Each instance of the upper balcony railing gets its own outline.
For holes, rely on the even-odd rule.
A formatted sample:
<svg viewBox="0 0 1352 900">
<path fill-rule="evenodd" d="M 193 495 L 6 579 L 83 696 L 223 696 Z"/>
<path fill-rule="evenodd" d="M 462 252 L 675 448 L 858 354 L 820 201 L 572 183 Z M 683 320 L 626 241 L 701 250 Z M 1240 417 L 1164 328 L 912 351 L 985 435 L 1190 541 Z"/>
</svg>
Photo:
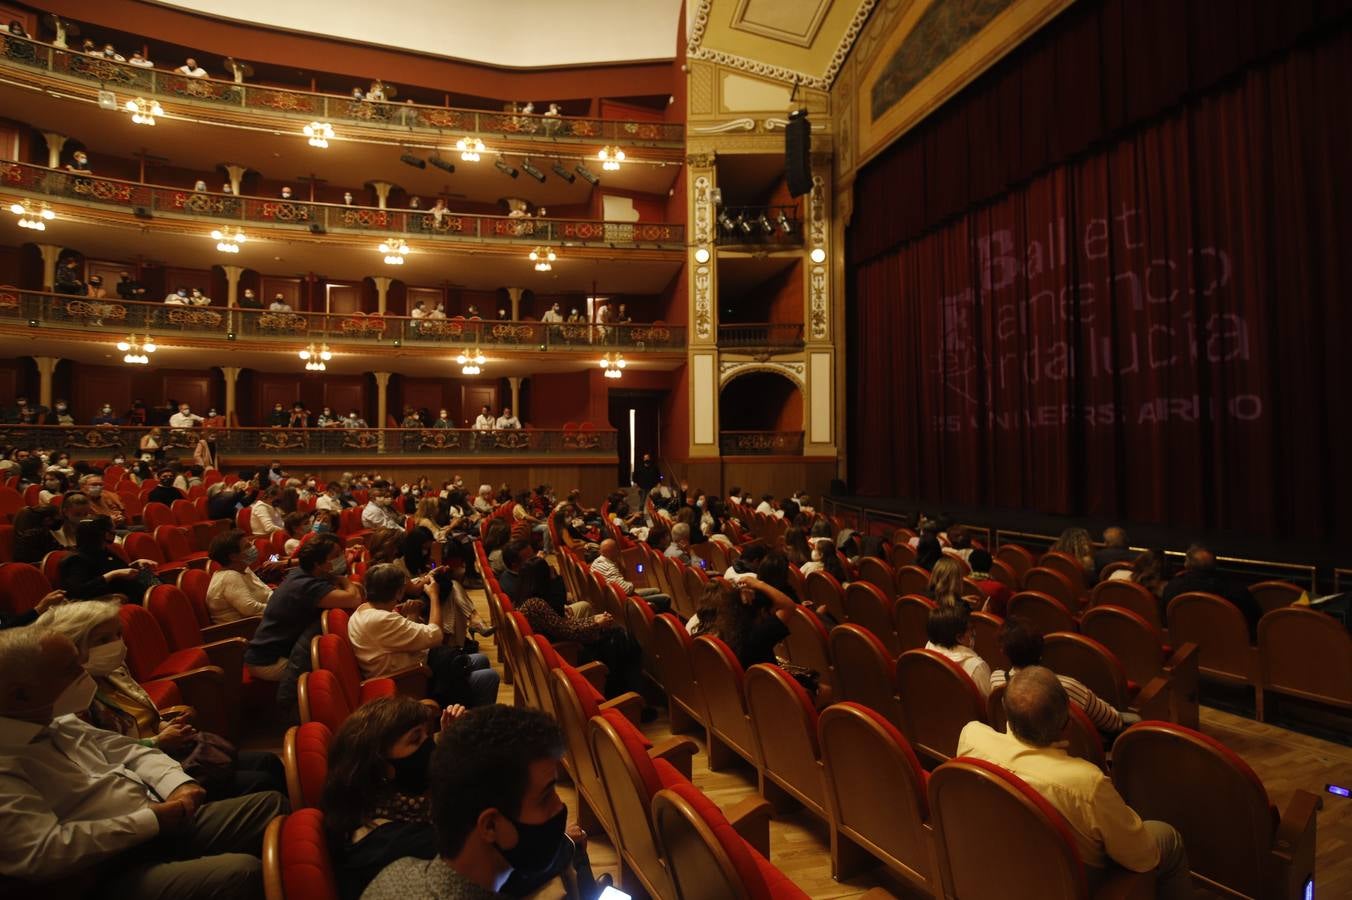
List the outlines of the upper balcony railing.
<svg viewBox="0 0 1352 900">
<path fill-rule="evenodd" d="M 140 67 L 6 34 L 0 47 L 0 60 L 98 84 L 103 87 L 171 100 L 186 101 L 259 112 L 367 126 L 387 126 L 405 133 L 410 129 L 501 136 L 506 139 L 539 139 L 551 141 L 681 147 L 684 139 L 684 126 L 674 123 L 540 115 L 450 108 L 406 102 L 372 101 L 344 96 L 206 78 L 193 78 L 165 70 Z"/>
<path fill-rule="evenodd" d="M 799 248 L 803 242 L 803 229 L 797 206 L 777 206 L 728 207 L 720 209 L 717 219 L 719 228 L 715 243 L 719 246 L 736 247 L 742 246 L 779 248 Z"/>
<path fill-rule="evenodd" d="M 65 199 L 179 217 L 270 226 L 320 226 L 326 231 L 345 231 L 433 238 L 456 242 L 635 246 L 650 245 L 657 249 L 683 249 L 686 228 L 680 224 L 499 216 L 442 211 L 382 209 L 216 193 L 152 185 L 77 173 L 18 162 L 0 161 L 0 187 L 36 196 Z"/>
<path fill-rule="evenodd" d="M 637 324 L 546 323 L 537 321 L 505 321 L 463 317 L 425 318 L 359 313 L 313 313 L 248 309 L 220 306 L 192 306 L 30 291 L 0 286 L 0 325 L 22 323 L 104 332 L 111 337 L 149 333 L 158 339 L 171 334 L 282 342 L 293 344 L 316 341 L 455 348 L 594 351 L 607 348 L 654 352 L 683 350 L 686 343 L 686 328 L 660 322 Z"/>
<path fill-rule="evenodd" d="M 803 344 L 803 324 L 755 323 L 720 323 L 718 330 L 718 344 L 725 348 L 790 349 L 801 348 Z"/>
</svg>

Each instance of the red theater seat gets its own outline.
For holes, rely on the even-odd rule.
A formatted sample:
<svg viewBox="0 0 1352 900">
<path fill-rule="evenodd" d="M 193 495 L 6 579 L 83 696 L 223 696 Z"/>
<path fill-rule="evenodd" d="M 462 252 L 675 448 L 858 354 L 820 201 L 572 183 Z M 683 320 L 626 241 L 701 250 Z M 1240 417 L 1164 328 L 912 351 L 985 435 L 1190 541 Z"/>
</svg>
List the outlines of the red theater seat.
<svg viewBox="0 0 1352 900">
<path fill-rule="evenodd" d="M 289 802 L 293 811 L 319 806 L 328 769 L 328 754 L 333 735 L 328 726 L 317 720 L 287 729 L 283 746 L 283 760 L 286 776 Z"/>
<path fill-rule="evenodd" d="M 338 900 L 339 895 L 328 848 L 322 813 L 317 809 L 303 809 L 278 817 L 269 823 L 263 842 L 263 871 L 264 889 L 267 900 Z"/>
</svg>

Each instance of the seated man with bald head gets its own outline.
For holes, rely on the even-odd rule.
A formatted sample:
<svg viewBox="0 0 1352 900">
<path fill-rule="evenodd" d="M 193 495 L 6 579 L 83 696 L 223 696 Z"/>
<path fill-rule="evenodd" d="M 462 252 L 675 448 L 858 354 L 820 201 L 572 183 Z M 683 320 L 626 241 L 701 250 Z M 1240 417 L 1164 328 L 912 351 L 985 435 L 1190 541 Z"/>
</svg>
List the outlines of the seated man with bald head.
<svg viewBox="0 0 1352 900">
<path fill-rule="evenodd" d="M 1183 593 L 1202 592 L 1220 596 L 1236 606 L 1245 617 L 1249 626 L 1251 640 L 1256 638 L 1258 621 L 1262 614 L 1261 608 L 1247 589 L 1220 571 L 1214 551 L 1199 544 L 1192 544 L 1186 553 L 1184 570 L 1165 585 L 1162 596 L 1165 607 L 1177 596 Z"/>
<path fill-rule="evenodd" d="M 1003 699 L 1009 730 L 1003 734 L 978 721 L 967 723 L 960 736 L 956 755 L 978 758 L 995 764 L 1018 776 L 1063 814 L 1069 825 L 1093 886 L 1110 862 L 1135 872 L 1157 871 L 1157 896 L 1169 900 L 1192 897 L 1189 868 L 1181 835 L 1166 822 L 1142 821 L 1117 792 L 1111 780 L 1093 763 L 1068 756 L 1061 737 L 1069 718 L 1069 697 L 1054 672 L 1039 665 L 1020 669 L 1010 680 Z"/>
<path fill-rule="evenodd" d="M 97 881 L 100 898 L 255 898 L 263 896 L 260 854 L 264 830 L 271 819 L 286 811 L 286 800 L 277 792 L 263 792 L 218 802 L 204 803 L 205 792 L 172 757 L 130 738 L 91 726 L 73 715 L 87 710 L 97 688 L 76 645 L 67 636 L 35 626 L 0 631 L 0 815 L 6 837 L 0 843 L 0 875 L 30 883 L 61 881 L 55 892 L 61 897 Z"/>
<path fill-rule="evenodd" d="M 1102 569 L 1116 562 L 1133 562 L 1139 554 L 1129 548 L 1126 530 L 1119 526 L 1110 526 L 1103 531 L 1102 538 L 1105 546 L 1093 552 L 1095 579 L 1102 579 Z"/>
<path fill-rule="evenodd" d="M 618 543 L 613 539 L 607 539 L 601 542 L 598 555 L 591 565 L 592 570 L 599 573 L 607 582 L 618 585 L 627 595 L 636 595 L 645 599 L 658 615 L 671 610 L 671 599 L 656 588 L 636 588 L 626 576 Z"/>
</svg>

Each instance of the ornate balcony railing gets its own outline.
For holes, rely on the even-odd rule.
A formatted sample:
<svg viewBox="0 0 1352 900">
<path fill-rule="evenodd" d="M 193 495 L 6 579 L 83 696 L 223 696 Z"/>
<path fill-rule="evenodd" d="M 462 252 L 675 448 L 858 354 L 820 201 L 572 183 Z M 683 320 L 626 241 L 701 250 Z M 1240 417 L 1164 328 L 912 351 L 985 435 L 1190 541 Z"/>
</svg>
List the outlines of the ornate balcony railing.
<svg viewBox="0 0 1352 900">
<path fill-rule="evenodd" d="M 406 135 L 409 129 L 501 136 L 505 139 L 538 139 L 549 142 L 602 143 L 682 147 L 685 127 L 675 123 L 522 114 L 451 108 L 413 103 L 359 100 L 351 97 L 206 78 L 192 78 L 161 69 L 144 68 L 5 34 L 0 49 L 0 62 L 15 64 L 97 84 L 101 87 L 165 99 L 298 117 L 369 126 L 386 126 Z"/>
<path fill-rule="evenodd" d="M 223 340 L 249 339 L 297 344 L 314 341 L 456 348 L 593 351 L 612 347 L 629 351 L 680 351 L 686 345 L 686 328 L 661 322 L 637 324 L 546 323 L 535 321 L 507 321 L 460 317 L 419 319 L 403 316 L 355 313 L 317 313 L 252 310 L 220 305 L 190 306 L 30 291 L 0 286 L 0 325 L 26 322 L 35 328 L 45 325 L 106 333 L 112 340 L 132 332 L 149 333 L 162 340 L 167 335 L 215 336 Z"/>
<path fill-rule="evenodd" d="M 800 248 L 803 241 L 802 221 L 797 206 L 777 206 L 726 207 L 719 210 L 716 244 L 720 246 L 735 247 L 739 246 Z"/>
<path fill-rule="evenodd" d="M 205 192 L 112 179 L 10 161 L 0 161 L 0 187 L 38 197 L 60 198 L 170 216 L 208 220 L 203 223 L 242 222 L 270 226 L 320 226 L 326 231 L 349 231 L 439 239 L 456 242 L 628 246 L 651 245 L 659 249 L 683 249 L 686 228 L 680 224 L 496 216 L 465 213 L 349 206 Z"/>
<path fill-rule="evenodd" d="M 617 444 L 614 429 L 577 428 L 486 431 L 467 429 L 399 428 L 249 428 L 189 429 L 157 428 L 164 457 L 188 457 L 203 436 L 215 442 L 215 453 L 228 464 L 229 457 L 261 454 L 347 456 L 394 454 L 461 457 L 500 455 L 614 455 Z M 92 457 L 121 452 L 132 458 L 140 454 L 140 441 L 152 429 L 141 426 L 92 425 L 84 426 L 33 426 L 0 424 L 0 444 L 28 450 L 57 449 L 69 451 L 78 457 Z"/>
<path fill-rule="evenodd" d="M 720 346 L 726 348 L 752 348 L 787 349 L 803 347 L 803 326 L 798 324 L 754 323 L 736 323 L 734 324 L 720 324 L 718 328 L 718 341 Z"/>
<path fill-rule="evenodd" d="M 743 431 L 725 431 L 720 431 L 720 453 L 725 456 L 758 455 L 784 455 L 789 456 L 802 455 L 804 436 L 803 432 Z"/>
</svg>

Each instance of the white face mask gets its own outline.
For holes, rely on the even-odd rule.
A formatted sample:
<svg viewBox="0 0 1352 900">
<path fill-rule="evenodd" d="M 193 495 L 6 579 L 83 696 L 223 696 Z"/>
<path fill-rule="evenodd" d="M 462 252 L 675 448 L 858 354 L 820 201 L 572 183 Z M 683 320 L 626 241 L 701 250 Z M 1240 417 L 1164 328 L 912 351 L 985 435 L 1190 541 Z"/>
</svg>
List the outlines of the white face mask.
<svg viewBox="0 0 1352 900">
<path fill-rule="evenodd" d="M 97 686 L 88 672 L 82 672 L 80 676 L 63 690 L 53 702 L 52 713 L 52 719 L 87 710 L 96 692 Z"/>
<path fill-rule="evenodd" d="M 106 677 L 119 668 L 125 663 L 127 649 L 124 641 L 120 638 L 113 641 L 93 647 L 89 650 L 88 659 L 84 666 L 89 675 L 96 677 Z"/>
</svg>

